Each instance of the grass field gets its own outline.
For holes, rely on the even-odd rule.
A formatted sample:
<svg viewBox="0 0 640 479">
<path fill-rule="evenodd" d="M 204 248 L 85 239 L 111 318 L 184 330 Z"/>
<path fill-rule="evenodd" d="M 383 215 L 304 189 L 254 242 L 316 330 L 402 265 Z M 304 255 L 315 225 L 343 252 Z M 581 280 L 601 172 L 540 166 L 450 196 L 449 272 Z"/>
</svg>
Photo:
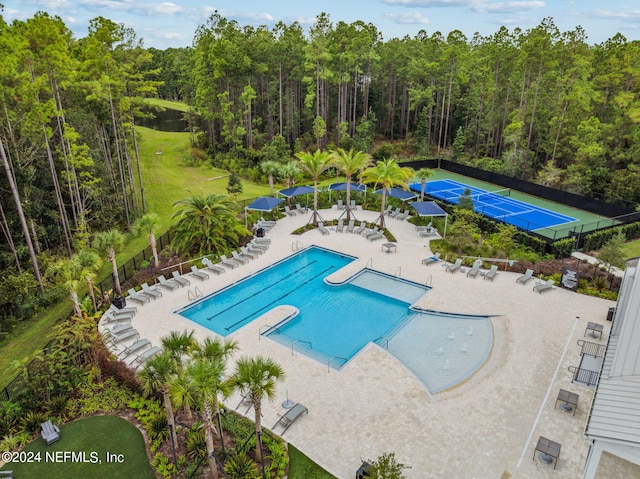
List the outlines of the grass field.
<svg viewBox="0 0 640 479">
<path fill-rule="evenodd" d="M 14 478 L 81 479 L 108 478 L 113 479 L 152 479 L 156 477 L 150 466 L 142 434 L 135 426 L 122 418 L 111 416 L 96 416 L 77 420 L 62 426 L 59 440 L 48 446 L 42 438 L 36 439 L 23 449 L 25 459 L 31 456 L 32 462 L 20 461 L 7 464 L 0 470 L 12 470 Z M 63 452 L 83 453 L 73 460 L 68 456 L 63 456 Z M 113 462 L 108 462 L 107 454 L 110 454 Z M 112 458 L 119 455 L 117 462 Z"/>
<path fill-rule="evenodd" d="M 332 474 L 328 473 L 296 448 L 290 444 L 288 448 L 290 458 L 290 462 L 288 475 L 288 479 L 337 479 Z"/>
</svg>

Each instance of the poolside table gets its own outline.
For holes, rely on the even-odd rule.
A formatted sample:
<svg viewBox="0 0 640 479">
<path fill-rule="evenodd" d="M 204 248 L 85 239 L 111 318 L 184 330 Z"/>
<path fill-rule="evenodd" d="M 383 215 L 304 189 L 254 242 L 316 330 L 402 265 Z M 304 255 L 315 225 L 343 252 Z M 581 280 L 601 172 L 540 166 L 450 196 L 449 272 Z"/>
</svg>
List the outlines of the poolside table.
<svg viewBox="0 0 640 479">
<path fill-rule="evenodd" d="M 397 250 L 397 245 L 394 243 L 384 243 L 382 244 L 383 252 L 386 248 L 386 253 L 391 253 L 391 251 L 392 249 L 395 253 Z"/>
<path fill-rule="evenodd" d="M 583 338 L 587 333 L 587 331 L 592 331 L 589 335 L 590 337 L 595 338 L 597 337 L 600 338 L 602 337 L 603 329 L 603 325 L 596 323 L 592 322 L 588 322 L 587 326 L 583 335 Z M 595 336 L 597 332 L 598 336 Z"/>
<path fill-rule="evenodd" d="M 554 406 L 554 410 L 559 400 L 564 403 L 560 408 L 567 411 L 573 410 L 573 415 L 575 415 L 575 411 L 577 408 L 579 397 L 579 395 L 575 393 L 562 389 L 560 389 Z"/>
<path fill-rule="evenodd" d="M 537 444 L 534 451 L 533 460 L 535 460 L 535 455 L 538 450 L 540 453 L 540 461 L 550 464 L 552 462 L 554 462 L 554 470 L 556 467 L 558 458 L 560 454 L 561 448 L 561 444 L 554 441 L 548 439 L 542 436 L 539 436 Z"/>
</svg>

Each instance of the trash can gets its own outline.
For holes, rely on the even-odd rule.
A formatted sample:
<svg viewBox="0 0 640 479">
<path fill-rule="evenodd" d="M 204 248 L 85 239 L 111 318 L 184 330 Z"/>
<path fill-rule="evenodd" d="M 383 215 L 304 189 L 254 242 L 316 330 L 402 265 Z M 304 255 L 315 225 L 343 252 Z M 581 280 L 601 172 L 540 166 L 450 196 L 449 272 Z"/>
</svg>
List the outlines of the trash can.
<svg viewBox="0 0 640 479">
<path fill-rule="evenodd" d="M 126 307 L 126 298 L 122 296 L 119 296 L 115 297 L 112 303 L 117 309 L 122 309 Z"/>
<path fill-rule="evenodd" d="M 608 309 L 608 313 L 606 319 L 608 321 L 612 321 L 615 313 L 615 307 L 611 307 Z"/>
<path fill-rule="evenodd" d="M 356 472 L 356 479 L 364 479 L 372 476 L 369 473 L 371 469 L 371 465 L 367 462 L 363 462 L 362 464 Z"/>
<path fill-rule="evenodd" d="M 256 236 L 261 238 L 265 236 L 265 232 L 264 228 L 261 227 L 256 230 Z"/>
</svg>

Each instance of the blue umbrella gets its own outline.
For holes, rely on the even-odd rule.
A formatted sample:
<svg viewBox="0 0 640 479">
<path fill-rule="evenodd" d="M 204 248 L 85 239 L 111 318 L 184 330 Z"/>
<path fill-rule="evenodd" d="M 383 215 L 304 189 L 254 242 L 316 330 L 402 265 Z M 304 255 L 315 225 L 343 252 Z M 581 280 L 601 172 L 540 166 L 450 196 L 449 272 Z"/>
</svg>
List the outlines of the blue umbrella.
<svg viewBox="0 0 640 479">
<path fill-rule="evenodd" d="M 386 195 L 395 198 L 402 200 L 403 202 L 407 200 L 415 198 L 417 195 L 413 193 L 397 188 L 388 188 L 386 191 Z M 376 194 L 382 194 L 383 189 L 378 189 L 380 190 L 375 191 Z"/>
<path fill-rule="evenodd" d="M 245 207 L 245 226 L 248 226 L 247 220 L 247 216 L 246 211 L 249 210 L 268 212 L 270 212 L 280 203 L 285 200 L 281 198 L 259 197 L 250 204 Z"/>
<path fill-rule="evenodd" d="M 285 189 L 278 191 L 278 195 L 279 194 L 287 198 L 290 198 L 296 196 L 312 193 L 315 191 L 312 187 L 302 185 L 300 186 L 296 186 L 291 188 Z"/>
<path fill-rule="evenodd" d="M 341 183 L 334 183 L 329 186 L 329 191 L 346 191 L 347 187 L 346 181 Z M 366 192 L 366 185 L 362 184 L 350 183 L 350 190 L 355 191 Z"/>
<path fill-rule="evenodd" d="M 448 218 L 448 214 L 434 201 L 415 201 L 409 203 L 416 211 L 419 216 L 427 216 L 431 217 L 438 216 L 445 216 L 445 221 L 444 232 L 443 237 L 446 237 L 447 224 Z"/>
</svg>

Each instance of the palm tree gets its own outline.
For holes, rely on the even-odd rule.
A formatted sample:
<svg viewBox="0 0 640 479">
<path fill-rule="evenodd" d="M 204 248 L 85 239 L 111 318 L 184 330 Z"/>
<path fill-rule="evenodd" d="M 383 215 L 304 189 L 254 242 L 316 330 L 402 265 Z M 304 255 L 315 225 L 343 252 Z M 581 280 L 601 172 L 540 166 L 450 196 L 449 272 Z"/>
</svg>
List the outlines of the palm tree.
<svg viewBox="0 0 640 479">
<path fill-rule="evenodd" d="M 345 174 L 346 182 L 346 221 L 349 222 L 351 209 L 350 208 L 350 184 L 352 176 L 370 166 L 372 158 L 370 154 L 360 151 L 356 151 L 352 148 L 347 153 L 343 148 L 339 148 L 331 155 L 333 164 L 341 171 Z"/>
<path fill-rule="evenodd" d="M 197 348 L 197 342 L 193 337 L 193 330 L 189 332 L 185 331 L 182 332 L 172 331 L 167 335 L 161 338 L 162 347 L 164 351 L 168 351 L 172 359 L 175 363 L 177 369 L 181 369 L 183 362 L 191 351 Z"/>
<path fill-rule="evenodd" d="M 80 317 L 81 315 L 81 311 L 77 291 L 80 284 L 81 265 L 77 257 L 75 255 L 70 258 L 61 259 L 53 263 L 49 269 L 50 274 L 60 277 L 65 287 L 69 290 L 70 298 L 73 304 L 74 315 Z"/>
<path fill-rule="evenodd" d="M 270 400 L 274 397 L 276 389 L 276 381 L 284 379 L 285 374 L 283 368 L 271 359 L 259 356 L 251 358 L 249 357 L 243 357 L 238 360 L 236 364 L 236 370 L 234 374 L 230 379 L 230 383 L 244 395 L 248 395 L 251 400 L 255 415 L 256 447 L 256 457 L 258 462 L 262 460 L 261 439 L 261 414 L 262 399 L 266 398 Z"/>
<path fill-rule="evenodd" d="M 176 364 L 170 351 L 165 351 L 153 357 L 147 361 L 139 374 L 143 390 L 145 394 L 150 395 L 158 391 L 162 394 L 170 432 L 173 444 L 177 444 L 177 436 L 175 426 L 175 421 L 170 392 L 170 385 L 176 374 Z"/>
<path fill-rule="evenodd" d="M 432 169 L 426 168 L 421 168 L 416 172 L 415 177 L 421 181 L 421 190 L 420 201 L 424 201 L 424 193 L 426 185 L 426 180 L 431 177 L 432 177 L 434 173 Z"/>
<path fill-rule="evenodd" d="M 318 219 L 317 207 L 318 209 L 318 180 L 322 173 L 331 167 L 331 158 L 329 152 L 317 150 L 312 154 L 308 152 L 299 152 L 295 155 L 300 161 L 300 168 L 312 175 L 314 182 L 314 197 L 312 221 L 313 226 L 317 226 Z"/>
<path fill-rule="evenodd" d="M 147 233 L 149 244 L 151 247 L 154 260 L 154 267 L 158 268 L 159 264 L 155 233 L 159 225 L 159 220 L 157 215 L 152 213 L 147 213 L 137 219 L 132 227 L 133 234 L 137 235 L 142 232 Z"/>
<path fill-rule="evenodd" d="M 290 161 L 280 165 L 279 172 L 280 176 L 285 179 L 285 187 L 287 188 L 291 187 L 295 184 L 295 180 L 296 176 L 300 173 L 300 169 L 298 167 L 295 162 Z"/>
<path fill-rule="evenodd" d="M 407 191 L 408 187 L 406 181 L 413 177 L 413 169 L 406 167 L 401 167 L 395 159 L 379 160 L 375 166 L 369 168 L 363 171 L 361 175 L 361 181 L 365 183 L 374 183 L 376 187 L 382 187 L 382 192 L 380 222 L 379 224 L 380 228 L 384 228 L 384 213 L 386 205 L 386 195 L 387 189 L 396 186 L 400 186 Z"/>
<path fill-rule="evenodd" d="M 281 164 L 272 160 L 268 160 L 261 163 L 260 166 L 261 169 L 264 174 L 268 175 L 268 178 L 270 190 L 270 197 L 274 197 L 274 176 L 279 174 L 280 170 Z"/>
<path fill-rule="evenodd" d="M 119 280 L 118 269 L 116 258 L 116 254 L 122 247 L 124 243 L 124 235 L 115 229 L 107 231 L 99 232 L 95 234 L 93 246 L 95 250 L 106 250 L 107 254 L 107 260 L 111 262 L 112 266 L 112 272 L 114 287 L 117 296 L 121 296 L 121 288 Z"/>
<path fill-rule="evenodd" d="M 214 252 L 222 252 L 230 246 L 237 246 L 240 237 L 251 235 L 246 227 L 238 220 L 236 212 L 236 205 L 226 196 L 213 193 L 205 197 L 192 194 L 187 198 L 177 201 L 173 204 L 177 209 L 173 216 L 177 221 L 173 242 L 175 247 L 179 250 L 190 253 L 202 254 Z"/>
<path fill-rule="evenodd" d="M 84 281 L 86 281 L 90 297 L 92 301 L 94 312 L 97 312 L 97 307 L 93 283 L 100 268 L 102 264 L 102 260 L 99 255 L 89 250 L 83 249 L 78 252 L 77 255 L 79 261 L 82 266 L 81 276 Z"/>
</svg>

